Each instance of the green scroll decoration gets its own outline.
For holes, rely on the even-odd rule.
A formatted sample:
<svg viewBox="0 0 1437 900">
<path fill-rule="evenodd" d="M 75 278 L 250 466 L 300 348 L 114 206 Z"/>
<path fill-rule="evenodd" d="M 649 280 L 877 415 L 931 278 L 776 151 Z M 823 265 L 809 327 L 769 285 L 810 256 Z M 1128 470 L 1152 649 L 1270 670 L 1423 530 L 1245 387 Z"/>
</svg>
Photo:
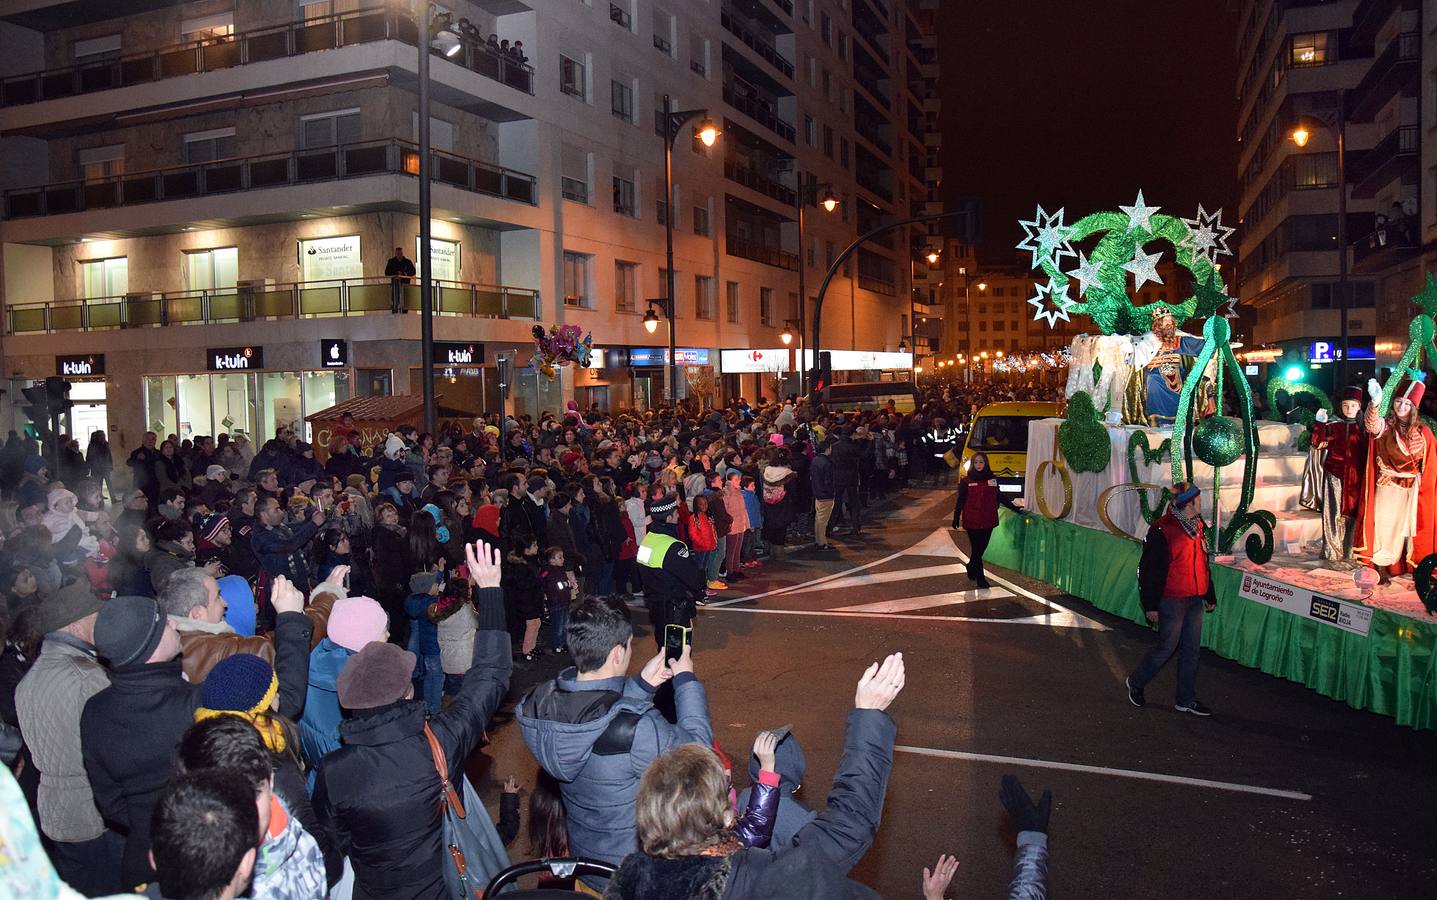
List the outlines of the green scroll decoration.
<svg viewBox="0 0 1437 900">
<path fill-rule="evenodd" d="M 1141 453 L 1145 464 L 1153 464 L 1161 462 L 1170 452 L 1172 443 L 1171 438 L 1164 439 L 1155 450 L 1151 449 L 1147 432 L 1135 431 L 1130 436 L 1127 449 L 1128 471 L 1131 483 L 1141 483 L 1144 477 L 1138 470 L 1136 454 Z M 1146 491 L 1138 491 L 1141 516 L 1150 525 L 1162 514 L 1171 498 L 1171 489 L 1163 486 L 1156 508 L 1150 507 Z"/>
<path fill-rule="evenodd" d="M 1205 369 L 1215 355 L 1220 357 L 1217 373 L 1216 396 L 1222 397 L 1223 372 L 1232 372 L 1238 395 L 1243 453 L 1247 460 L 1238 505 L 1229 519 L 1218 531 L 1218 552 L 1229 552 L 1238 535 L 1254 527 L 1258 533 L 1248 535 L 1244 547 L 1248 558 L 1261 565 L 1269 561 L 1275 548 L 1275 514 L 1266 510 L 1249 510 L 1255 489 L 1259 448 L 1256 436 L 1251 392 L 1230 346 L 1230 328 L 1226 319 L 1212 315 L 1204 326 L 1204 347 L 1186 378 L 1179 400 L 1175 421 L 1174 440 L 1181 440 L 1182 453 L 1172 452 L 1172 479 L 1174 483 L 1194 478 L 1190 452 L 1197 428 L 1186 427 L 1193 414 L 1194 400 Z M 1219 495 L 1221 467 L 1214 468 L 1214 500 Z"/>
</svg>

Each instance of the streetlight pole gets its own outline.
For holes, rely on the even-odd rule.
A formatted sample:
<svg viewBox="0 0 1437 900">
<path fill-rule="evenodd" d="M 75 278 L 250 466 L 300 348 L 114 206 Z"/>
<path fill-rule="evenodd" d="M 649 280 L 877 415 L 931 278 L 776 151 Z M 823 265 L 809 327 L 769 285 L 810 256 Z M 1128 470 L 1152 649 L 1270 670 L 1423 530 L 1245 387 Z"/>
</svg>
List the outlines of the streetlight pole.
<svg viewBox="0 0 1437 900">
<path fill-rule="evenodd" d="M 663 136 L 665 152 L 665 191 L 666 277 L 666 310 L 669 320 L 669 351 L 667 393 L 676 408 L 677 402 L 677 364 L 674 324 L 675 310 L 675 286 L 673 228 L 674 218 L 672 152 L 679 131 L 685 122 L 699 116 L 707 116 L 707 109 L 673 111 L 670 96 L 666 92 L 663 96 Z M 719 134 L 717 127 L 707 117 L 698 130 L 698 135 L 704 144 L 711 147 Z"/>
<path fill-rule="evenodd" d="M 1337 108 L 1333 113 L 1316 117 L 1332 134 L 1337 145 L 1338 210 L 1337 232 L 1338 254 L 1338 282 L 1341 355 L 1336 365 L 1334 390 L 1339 390 L 1346 385 L 1350 352 L 1348 270 L 1347 210 L 1348 190 L 1345 159 L 1346 131 L 1346 89 L 1341 87 L 1338 91 Z M 1300 121 L 1288 136 L 1300 149 L 1306 147 L 1311 135 L 1304 122 Z"/>
<path fill-rule="evenodd" d="M 424 425 L 426 431 L 432 434 L 436 431 L 436 405 L 433 363 L 433 325 L 431 231 L 432 202 L 430 177 L 431 167 L 430 99 L 430 6 L 426 1 L 416 6 L 416 22 L 418 29 L 418 63 L 419 225 L 419 251 L 421 303 L 421 371 Z"/>
</svg>

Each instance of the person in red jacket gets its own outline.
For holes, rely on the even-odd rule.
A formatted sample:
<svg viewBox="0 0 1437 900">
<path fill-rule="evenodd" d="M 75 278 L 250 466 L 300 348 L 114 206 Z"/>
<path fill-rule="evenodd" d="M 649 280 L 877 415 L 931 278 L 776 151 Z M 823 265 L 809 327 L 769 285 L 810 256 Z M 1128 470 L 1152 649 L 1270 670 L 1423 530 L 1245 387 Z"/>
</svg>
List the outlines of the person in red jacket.
<svg viewBox="0 0 1437 900">
<path fill-rule="evenodd" d="M 1195 697 L 1203 615 L 1215 608 L 1216 598 L 1211 575 L 1205 523 L 1201 515 L 1200 489 L 1188 482 L 1180 482 L 1173 487 L 1171 507 L 1150 526 L 1140 560 L 1138 574 L 1140 599 L 1148 622 L 1158 624 L 1159 644 L 1146 654 L 1135 671 L 1126 680 L 1129 701 L 1137 707 L 1145 706 L 1145 687 L 1176 652 L 1179 656 L 1175 711 L 1206 717 L 1213 713 Z"/>
<path fill-rule="evenodd" d="M 1003 495 L 995 476 L 989 467 L 986 455 L 980 452 L 974 454 L 970 461 L 968 470 L 959 483 L 952 525 L 954 529 L 961 527 L 967 532 L 970 543 L 970 557 L 966 572 L 967 578 L 981 589 L 990 588 L 983 565 L 983 556 L 998 522 L 998 508 L 1000 504 L 1021 513 L 1008 497 Z"/>
</svg>

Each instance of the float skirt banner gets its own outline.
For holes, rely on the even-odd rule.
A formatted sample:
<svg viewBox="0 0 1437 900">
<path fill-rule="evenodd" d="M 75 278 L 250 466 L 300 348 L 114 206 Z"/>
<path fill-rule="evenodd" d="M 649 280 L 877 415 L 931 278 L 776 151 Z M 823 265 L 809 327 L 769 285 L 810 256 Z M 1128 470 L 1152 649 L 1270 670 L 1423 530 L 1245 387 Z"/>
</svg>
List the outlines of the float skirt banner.
<svg viewBox="0 0 1437 900">
<path fill-rule="evenodd" d="M 1437 624 L 1344 601 L 1335 609 L 1324 608 L 1333 599 L 1273 582 L 1308 598 L 1306 607 L 1290 609 L 1243 596 L 1243 579 L 1252 574 L 1217 564 L 1212 568 L 1219 604 L 1203 625 L 1203 645 L 1219 655 L 1276 676 L 1295 681 L 1350 706 L 1390 716 L 1401 725 L 1437 731 Z M 989 561 L 1052 584 L 1109 613 L 1146 625 L 1137 591 L 1136 570 L 1142 547 L 1135 542 L 1104 532 L 1035 515 L 1022 518 L 1004 511 L 985 558 Z M 1359 618 L 1366 621 L 1366 634 L 1360 633 Z"/>
</svg>

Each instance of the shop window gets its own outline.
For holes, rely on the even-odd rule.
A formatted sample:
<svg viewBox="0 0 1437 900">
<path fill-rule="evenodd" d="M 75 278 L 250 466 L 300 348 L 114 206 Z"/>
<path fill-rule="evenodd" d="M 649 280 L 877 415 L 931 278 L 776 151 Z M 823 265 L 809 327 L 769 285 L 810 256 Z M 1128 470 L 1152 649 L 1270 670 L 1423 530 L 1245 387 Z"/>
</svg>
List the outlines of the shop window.
<svg viewBox="0 0 1437 900">
<path fill-rule="evenodd" d="M 386 369 L 357 369 L 356 396 L 392 396 L 392 370 Z"/>
<path fill-rule="evenodd" d="M 303 392 L 303 415 L 307 417 L 350 399 L 351 389 L 349 374 L 344 371 L 304 371 L 300 376 Z M 311 427 L 307 422 L 303 424 L 305 441 L 312 441 Z"/>
<path fill-rule="evenodd" d="M 212 411 L 210 391 L 211 376 L 207 374 L 180 375 L 176 378 L 177 388 L 177 396 L 178 434 L 181 440 L 192 439 L 197 436 L 212 434 Z"/>
<path fill-rule="evenodd" d="M 211 405 L 213 421 L 209 434 L 216 435 L 224 433 L 254 435 L 253 413 L 254 409 L 254 375 L 241 373 L 226 373 L 209 376 Z"/>
<path fill-rule="evenodd" d="M 174 376 L 144 376 L 146 422 L 146 429 L 154 432 L 163 440 L 167 435 L 177 432 L 177 402 Z"/>
<path fill-rule="evenodd" d="M 227 247 L 185 252 L 184 258 L 187 288 L 194 291 L 231 290 L 237 285 L 237 247 Z"/>
<path fill-rule="evenodd" d="M 84 300 L 122 296 L 128 292 L 128 257 L 114 257 L 100 260 L 86 260 L 79 263 L 81 274 L 81 295 Z"/>
</svg>

